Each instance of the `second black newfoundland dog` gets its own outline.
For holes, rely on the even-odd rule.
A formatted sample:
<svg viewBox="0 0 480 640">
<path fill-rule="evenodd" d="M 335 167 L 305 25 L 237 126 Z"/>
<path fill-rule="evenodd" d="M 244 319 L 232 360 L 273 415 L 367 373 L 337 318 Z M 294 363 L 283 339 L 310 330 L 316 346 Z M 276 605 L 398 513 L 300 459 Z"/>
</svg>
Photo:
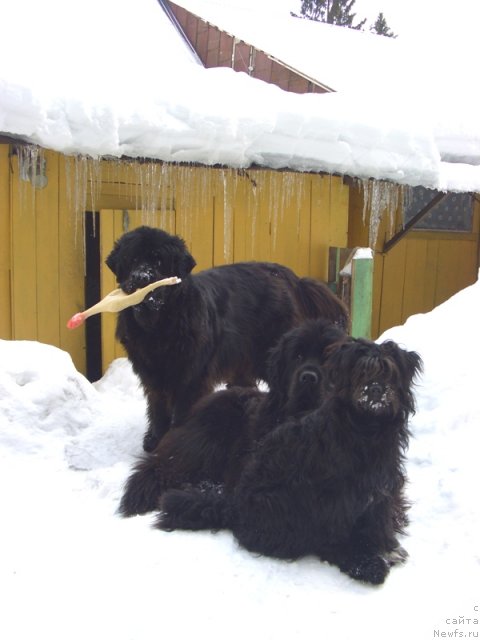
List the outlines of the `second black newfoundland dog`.
<svg viewBox="0 0 480 640">
<path fill-rule="evenodd" d="M 325 318 L 345 328 L 348 321 L 345 307 L 326 285 L 309 278 L 298 278 L 290 269 L 274 263 L 252 262 L 221 266 L 191 275 L 195 262 L 180 237 L 171 235 L 162 230 L 143 226 L 127 233 L 118 240 L 106 261 L 123 291 L 129 293 L 161 278 L 177 276 L 183 280 L 180 285 L 155 289 L 142 303 L 119 312 L 116 335 L 125 348 L 134 370 L 138 374 L 147 397 L 149 428 L 144 439 L 144 449 L 151 452 L 172 424 L 184 421 L 194 403 L 212 391 L 217 383 L 225 382 L 230 385 L 253 386 L 260 379 L 265 379 L 267 353 L 285 332 L 309 318 Z"/>
<path fill-rule="evenodd" d="M 261 392 L 256 389 L 235 387 L 211 394 L 197 402 L 185 423 L 168 431 L 153 452 L 145 455 L 139 460 L 126 484 L 119 511 L 122 515 L 129 516 L 159 509 L 160 496 L 166 489 L 207 482 L 224 484 L 229 487 L 235 484 L 250 453 L 263 436 L 290 417 L 298 417 L 319 407 L 322 400 L 322 368 L 329 348 L 347 338 L 344 331 L 325 320 L 308 321 L 284 335 L 270 354 L 267 370 L 268 392 Z"/>
<path fill-rule="evenodd" d="M 268 433 L 246 459 L 238 479 L 232 488 L 213 484 L 183 489 L 170 489 L 163 494 L 158 527 L 165 530 L 184 529 L 231 529 L 242 546 L 256 553 L 286 559 L 312 555 L 334 564 L 354 579 L 378 585 L 385 580 L 391 565 L 404 559 L 406 555 L 396 538 L 406 524 L 404 452 L 408 442 L 408 417 L 414 411 L 413 380 L 422 367 L 418 353 L 405 351 L 391 341 L 379 345 L 365 340 L 348 339 L 331 353 L 323 369 L 325 398 L 320 408 L 303 416 L 289 418 Z"/>
</svg>

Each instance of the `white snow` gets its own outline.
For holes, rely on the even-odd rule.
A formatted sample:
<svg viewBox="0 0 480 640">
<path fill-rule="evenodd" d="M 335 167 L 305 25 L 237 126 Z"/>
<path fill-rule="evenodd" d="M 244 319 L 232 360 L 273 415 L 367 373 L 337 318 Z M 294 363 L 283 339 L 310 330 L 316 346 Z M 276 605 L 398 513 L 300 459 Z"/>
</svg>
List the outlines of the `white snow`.
<svg viewBox="0 0 480 640">
<path fill-rule="evenodd" d="M 463 47 L 424 44 L 421 49 L 365 33 L 302 21 L 288 16 L 283 2 L 266 29 L 266 14 L 259 2 L 246 13 L 241 0 L 185 0 L 183 4 L 199 5 L 231 30 L 235 27 L 284 58 L 315 73 L 340 92 L 326 95 L 296 95 L 225 68 L 207 70 L 199 66 L 168 20 L 156 0 L 84 0 L 81 4 L 56 0 L 21 0 L 0 5 L 0 22 L 5 25 L 0 44 L 0 131 L 66 154 L 147 157 L 170 161 L 247 167 L 253 164 L 274 168 L 329 172 L 451 190 L 480 191 L 480 122 L 477 115 L 478 86 L 471 81 L 474 56 Z"/>
<path fill-rule="evenodd" d="M 369 248 L 358 248 L 355 252 L 353 259 L 373 259 L 373 250 Z"/>
<path fill-rule="evenodd" d="M 123 484 L 140 447 L 146 420 L 144 399 L 127 360 L 116 360 L 104 378 L 93 386 L 75 370 L 69 356 L 59 349 L 34 342 L 0 341 L 0 502 L 3 511 L 0 532 L 0 637 L 10 640 L 44 639 L 53 640 L 149 640 L 153 637 L 170 638 L 301 640 L 397 639 L 427 640 L 452 631 L 478 632 L 480 582 L 478 464 L 480 412 L 478 396 L 480 285 L 478 281 L 429 313 L 411 317 L 403 326 L 391 329 L 380 339 L 391 338 L 423 355 L 426 370 L 417 387 L 418 410 L 412 421 L 413 436 L 408 455 L 408 495 L 413 503 L 408 534 L 402 542 L 411 556 L 404 566 L 393 569 L 384 586 L 377 588 L 354 582 L 336 569 L 310 557 L 291 563 L 256 556 L 238 548 L 230 533 L 161 532 L 151 529 L 152 515 L 122 519 L 115 514 Z M 451 622 L 461 616 L 472 621 L 459 626 Z"/>
</svg>

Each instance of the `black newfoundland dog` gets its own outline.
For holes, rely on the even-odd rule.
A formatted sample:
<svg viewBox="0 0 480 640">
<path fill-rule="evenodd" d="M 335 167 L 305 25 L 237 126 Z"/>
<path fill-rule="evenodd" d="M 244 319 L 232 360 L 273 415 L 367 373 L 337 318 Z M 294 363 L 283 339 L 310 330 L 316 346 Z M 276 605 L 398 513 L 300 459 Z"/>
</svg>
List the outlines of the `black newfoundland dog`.
<svg viewBox="0 0 480 640">
<path fill-rule="evenodd" d="M 267 369 L 269 391 L 265 393 L 252 388 L 235 387 L 211 394 L 197 402 L 185 423 L 169 430 L 161 440 L 153 453 L 143 455 L 127 482 L 119 509 L 121 515 L 130 516 L 158 509 L 161 495 L 165 490 L 208 482 L 234 486 L 255 443 L 289 417 L 298 417 L 317 408 L 322 400 L 322 369 L 329 347 L 347 338 L 343 330 L 325 320 L 308 321 L 284 335 L 270 353 Z"/>
<path fill-rule="evenodd" d="M 162 230 L 143 226 L 127 233 L 118 240 L 106 261 L 123 291 L 129 293 L 161 278 L 176 276 L 182 279 L 182 284 L 155 289 L 142 303 L 119 312 L 116 333 L 142 383 L 148 402 L 149 427 L 144 440 L 144 449 L 151 452 L 172 424 L 184 421 L 194 403 L 212 391 L 217 383 L 225 382 L 230 385 L 254 386 L 259 379 L 265 379 L 267 353 L 284 333 L 306 319 L 322 317 L 345 327 L 348 322 L 344 305 L 325 284 L 308 278 L 298 278 L 290 269 L 277 264 L 261 262 L 240 263 L 222 266 L 191 275 L 195 262 L 180 237 L 171 235 Z"/>
<path fill-rule="evenodd" d="M 320 408 L 303 416 L 288 419 L 266 435 L 245 462 L 243 469 L 233 488 L 217 485 L 169 490 L 163 494 L 157 527 L 165 530 L 184 529 L 231 529 L 241 545 L 254 552 L 279 558 L 292 559 L 311 554 L 336 565 L 351 578 L 378 585 L 385 580 L 391 566 L 407 556 L 396 537 L 405 528 L 407 506 L 403 491 L 405 481 L 404 452 L 408 443 L 408 417 L 414 411 L 413 380 L 422 367 L 418 353 L 405 351 L 391 341 L 379 345 L 360 339 L 349 339 L 331 353 L 323 369 L 325 398 Z"/>
</svg>

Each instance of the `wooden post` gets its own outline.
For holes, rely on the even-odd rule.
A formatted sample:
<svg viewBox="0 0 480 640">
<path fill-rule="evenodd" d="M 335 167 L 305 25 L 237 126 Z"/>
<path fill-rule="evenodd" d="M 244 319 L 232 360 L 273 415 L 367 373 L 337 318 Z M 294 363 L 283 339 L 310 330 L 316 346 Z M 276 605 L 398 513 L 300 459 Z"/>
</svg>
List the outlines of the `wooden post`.
<svg viewBox="0 0 480 640">
<path fill-rule="evenodd" d="M 372 303 L 373 295 L 373 254 L 372 249 L 357 249 L 354 254 L 351 263 L 351 335 L 354 337 L 360 337 L 371 339 Z"/>
<path fill-rule="evenodd" d="M 342 299 L 349 307 L 349 300 L 343 299 L 340 273 L 343 265 L 347 263 L 351 256 L 352 250 L 348 248 L 338 247 L 329 247 L 329 254 L 328 279 L 328 285 L 332 291 Z"/>
</svg>

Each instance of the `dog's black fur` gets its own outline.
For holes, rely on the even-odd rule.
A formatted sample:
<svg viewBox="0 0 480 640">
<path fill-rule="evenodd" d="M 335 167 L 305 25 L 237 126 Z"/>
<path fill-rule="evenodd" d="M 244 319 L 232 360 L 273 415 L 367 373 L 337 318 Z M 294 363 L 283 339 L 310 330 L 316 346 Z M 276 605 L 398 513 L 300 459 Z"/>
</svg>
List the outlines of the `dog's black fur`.
<svg viewBox="0 0 480 640">
<path fill-rule="evenodd" d="M 225 265 L 190 275 L 195 263 L 181 237 L 171 235 L 162 230 L 143 226 L 127 233 L 117 241 L 106 262 L 115 275 L 119 286 L 128 293 L 164 277 L 177 276 L 183 280 L 180 285 L 156 288 L 142 303 L 119 312 L 116 335 L 125 348 L 135 371 L 139 376 L 147 397 L 149 425 L 144 441 L 144 449 L 151 452 L 172 424 L 184 421 L 195 402 L 214 390 L 216 384 L 224 382 L 230 385 L 254 386 L 258 380 L 264 379 L 267 354 L 283 333 L 309 318 L 323 317 L 346 327 L 347 315 L 343 304 L 326 285 L 309 278 L 298 278 L 290 269 L 274 263 L 254 262 Z"/>
<path fill-rule="evenodd" d="M 267 434 L 249 458 L 233 490 L 223 486 L 198 487 L 185 490 L 169 490 L 163 495 L 158 527 L 164 529 L 231 529 L 240 543 L 251 551 L 280 558 L 292 559 L 311 554 L 336 565 L 353 578 L 373 584 L 380 584 L 386 579 L 390 565 L 406 557 L 395 536 L 405 528 L 407 505 L 403 491 L 405 481 L 404 452 L 408 443 L 408 416 L 414 412 L 413 379 L 422 367 L 418 353 L 405 351 L 390 341 L 380 345 L 359 339 L 350 339 L 331 353 L 324 368 L 325 400 L 320 408 L 300 418 L 290 418 Z"/>
<path fill-rule="evenodd" d="M 245 461 L 256 442 L 288 417 L 301 415 L 318 408 L 322 399 L 322 366 L 330 346 L 347 338 L 344 331 L 325 320 L 308 321 L 284 335 L 270 353 L 267 370 L 268 393 L 261 392 L 256 389 L 235 387 L 213 393 L 199 401 L 184 424 L 169 430 L 161 440 L 154 452 L 143 456 L 128 479 L 119 509 L 121 514 L 128 516 L 158 509 L 160 496 L 165 490 L 208 481 L 233 486 L 237 480 Z"/>
</svg>

